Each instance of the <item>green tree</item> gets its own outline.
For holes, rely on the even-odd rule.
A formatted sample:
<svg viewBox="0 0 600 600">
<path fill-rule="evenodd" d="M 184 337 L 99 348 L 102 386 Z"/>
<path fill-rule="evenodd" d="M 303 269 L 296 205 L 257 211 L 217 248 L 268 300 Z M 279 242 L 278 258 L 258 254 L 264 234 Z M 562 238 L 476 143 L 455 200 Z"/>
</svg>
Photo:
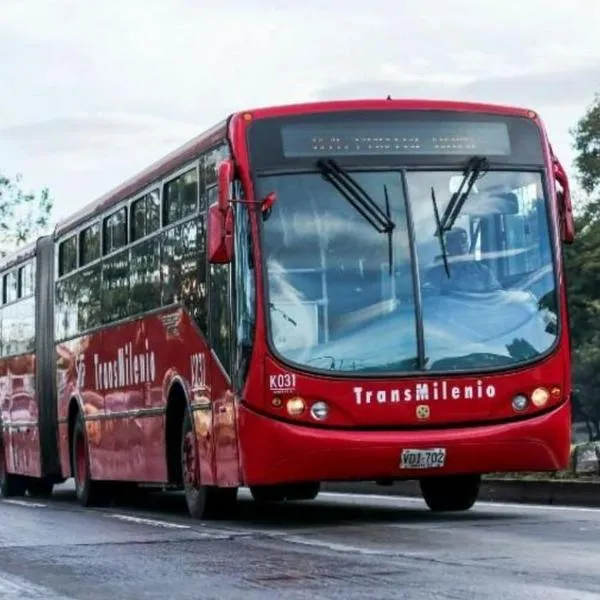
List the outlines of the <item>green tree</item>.
<svg viewBox="0 0 600 600">
<path fill-rule="evenodd" d="M 12 180 L 0 173 L 0 256 L 4 256 L 17 248 L 34 240 L 38 236 L 47 232 L 50 223 L 53 207 L 53 201 L 47 188 L 42 189 L 38 194 L 22 191 L 22 176 L 18 173 Z"/>
<path fill-rule="evenodd" d="M 600 93 L 571 131 L 574 139 L 576 178 L 586 197 L 585 203 L 581 206 L 576 219 L 576 238 L 574 244 L 565 248 L 565 258 L 567 273 L 570 317 L 573 348 L 573 374 L 575 387 L 574 402 L 574 420 L 585 422 L 590 439 L 600 439 Z"/>
<path fill-rule="evenodd" d="M 600 216 L 600 97 L 600 93 L 598 93 L 591 104 L 570 133 L 574 138 L 573 146 L 576 152 L 575 162 L 577 179 L 583 190 L 589 197 L 586 207 L 585 214 L 595 220 Z"/>
</svg>

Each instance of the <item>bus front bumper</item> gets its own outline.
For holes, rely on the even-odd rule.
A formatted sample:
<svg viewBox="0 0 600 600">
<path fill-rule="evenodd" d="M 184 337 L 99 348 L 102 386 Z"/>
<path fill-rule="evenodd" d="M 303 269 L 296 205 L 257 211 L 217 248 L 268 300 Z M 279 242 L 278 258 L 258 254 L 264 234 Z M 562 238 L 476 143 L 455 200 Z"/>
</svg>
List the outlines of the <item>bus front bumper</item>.
<svg viewBox="0 0 600 600">
<path fill-rule="evenodd" d="M 244 485 L 276 484 L 285 482 L 396 479 L 416 479 L 424 476 L 475 473 L 534 471 L 554 471 L 567 468 L 569 462 L 571 419 L 570 403 L 565 403 L 549 412 L 520 421 L 449 429 L 393 430 L 373 431 L 328 429 L 284 422 L 258 414 L 242 404 L 239 409 L 240 431 L 240 445 Z M 443 466 L 424 469 L 401 468 L 401 455 L 404 450 L 426 450 L 445 448 L 445 460 Z"/>
</svg>

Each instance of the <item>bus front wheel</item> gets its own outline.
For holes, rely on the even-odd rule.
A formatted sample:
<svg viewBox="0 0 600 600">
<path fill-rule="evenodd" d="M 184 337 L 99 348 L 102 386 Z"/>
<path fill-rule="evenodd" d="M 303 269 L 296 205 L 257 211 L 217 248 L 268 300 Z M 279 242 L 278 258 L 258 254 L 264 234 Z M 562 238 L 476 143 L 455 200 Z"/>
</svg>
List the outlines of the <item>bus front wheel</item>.
<svg viewBox="0 0 600 600">
<path fill-rule="evenodd" d="M 424 478 L 420 480 L 420 487 L 423 498 L 430 509 L 435 512 L 441 512 L 464 511 L 468 510 L 473 506 L 477 499 L 479 494 L 481 479 L 481 475 L 458 475 L 454 476 L 447 476 Z"/>
<path fill-rule="evenodd" d="M 266 485 L 250 486 L 250 490 L 253 498 L 257 503 L 261 504 L 276 503 L 286 501 L 314 500 L 320 492 L 320 482 L 306 482 L 304 483 L 273 485 Z"/>
<path fill-rule="evenodd" d="M 195 519 L 206 519 L 222 517 L 227 517 L 234 509 L 237 501 L 238 487 L 221 487 L 203 485 L 200 479 L 199 459 L 197 455 L 197 445 L 189 410 L 185 410 L 183 419 L 181 439 L 181 469 L 183 477 L 183 484 L 186 503 L 190 516 Z"/>
</svg>

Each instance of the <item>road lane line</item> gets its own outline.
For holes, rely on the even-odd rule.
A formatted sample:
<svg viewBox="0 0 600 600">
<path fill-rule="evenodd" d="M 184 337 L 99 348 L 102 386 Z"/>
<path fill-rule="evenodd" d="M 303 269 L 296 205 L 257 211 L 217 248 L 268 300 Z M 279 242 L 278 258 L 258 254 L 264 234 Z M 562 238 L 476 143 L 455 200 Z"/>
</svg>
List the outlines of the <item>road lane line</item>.
<svg viewBox="0 0 600 600">
<path fill-rule="evenodd" d="M 75 600 L 72 598 L 55 592 L 50 588 L 32 583 L 22 578 L 7 574 L 4 572 L 0 572 L 0 598 L 3 600 L 35 600 L 39 599 L 50 600 Z"/>
<path fill-rule="evenodd" d="M 184 529 L 188 530 L 191 529 L 191 525 L 186 525 L 165 521 L 145 518 L 128 515 L 120 514 L 107 514 L 107 517 L 129 522 L 163 528 L 180 529 Z"/>
<path fill-rule="evenodd" d="M 23 500 L 7 499 L 1 498 L 2 503 L 7 504 L 36 508 L 47 508 L 48 504 L 39 503 L 32 501 Z"/>
</svg>

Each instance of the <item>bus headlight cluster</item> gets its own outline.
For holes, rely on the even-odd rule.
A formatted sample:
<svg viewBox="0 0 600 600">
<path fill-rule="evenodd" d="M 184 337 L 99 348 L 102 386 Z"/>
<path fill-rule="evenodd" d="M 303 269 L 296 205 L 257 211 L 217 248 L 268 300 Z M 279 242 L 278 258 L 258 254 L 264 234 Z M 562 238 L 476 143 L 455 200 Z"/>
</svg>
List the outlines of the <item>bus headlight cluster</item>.
<svg viewBox="0 0 600 600">
<path fill-rule="evenodd" d="M 307 409 L 307 405 L 304 399 L 298 396 L 286 400 L 285 407 L 288 414 L 293 417 L 301 417 Z M 310 414 L 312 418 L 318 421 L 323 421 L 328 417 L 329 411 L 329 407 L 325 401 L 317 401 L 310 406 Z"/>
<path fill-rule="evenodd" d="M 537 408 L 543 408 L 548 403 L 550 399 L 558 400 L 561 396 L 561 389 L 557 386 L 553 386 L 550 391 L 544 387 L 538 387 L 534 389 L 528 397 L 523 394 L 519 394 L 514 397 L 512 401 L 512 407 L 515 412 L 522 412 L 528 407 L 530 403 Z"/>
</svg>

